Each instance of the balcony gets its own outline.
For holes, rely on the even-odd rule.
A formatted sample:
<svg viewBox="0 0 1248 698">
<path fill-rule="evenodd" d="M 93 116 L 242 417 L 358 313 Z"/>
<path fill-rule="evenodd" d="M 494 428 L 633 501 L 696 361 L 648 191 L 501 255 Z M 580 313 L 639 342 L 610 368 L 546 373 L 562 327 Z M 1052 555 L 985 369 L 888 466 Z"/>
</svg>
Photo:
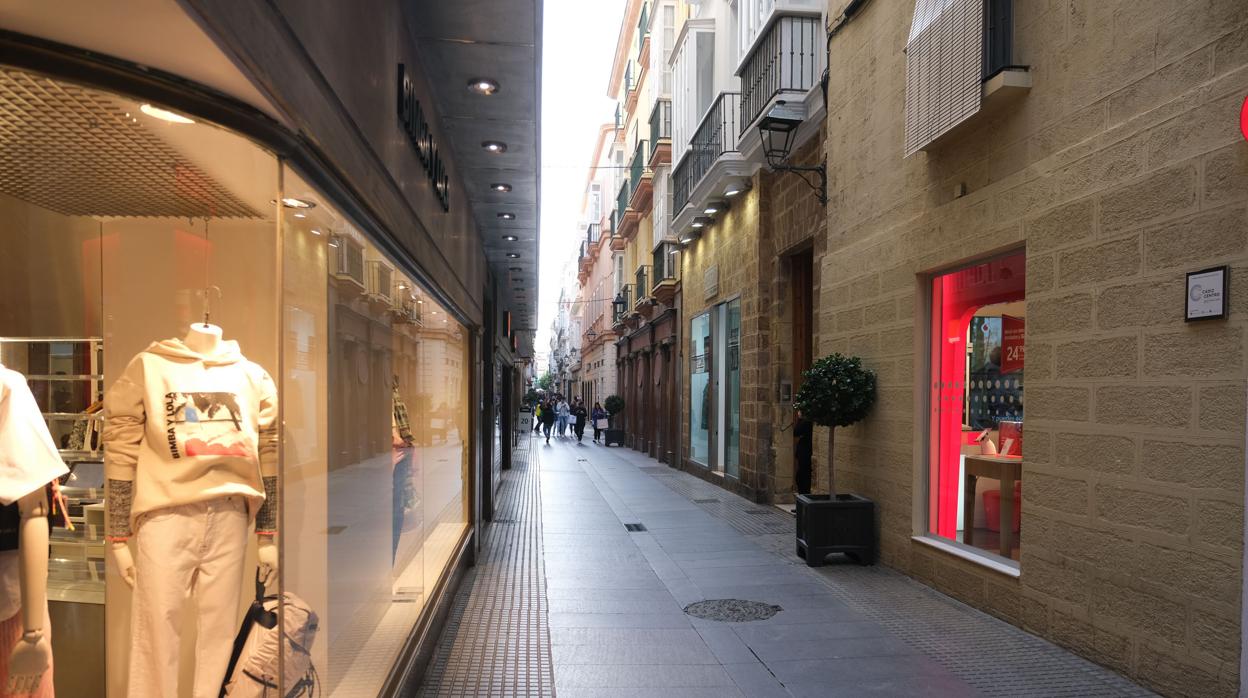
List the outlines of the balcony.
<svg viewBox="0 0 1248 698">
<path fill-rule="evenodd" d="M 650 136 L 649 165 L 652 170 L 660 166 L 671 163 L 671 144 L 672 120 L 671 101 L 667 99 L 658 99 L 655 103 L 650 116 Z"/>
<path fill-rule="evenodd" d="M 714 166 L 725 154 L 737 152 L 739 131 L 738 125 L 741 109 L 741 94 L 728 92 L 720 94 L 695 131 L 690 143 L 690 149 L 673 171 L 672 179 L 674 207 L 677 212 L 682 212 L 693 197 L 694 191 Z"/>
<path fill-rule="evenodd" d="M 618 332 L 624 325 L 626 320 L 631 311 L 632 286 L 629 284 L 624 284 L 621 288 L 613 304 L 612 313 L 613 324 Z"/>
<path fill-rule="evenodd" d="M 598 244 L 602 237 L 601 232 L 601 227 L 599 223 L 588 224 L 586 231 L 586 236 L 588 244 L 592 247 Z"/>
<path fill-rule="evenodd" d="M 655 249 L 653 253 L 652 279 L 651 294 L 657 302 L 670 306 L 673 302 L 676 294 L 678 284 L 677 249 L 675 244 L 665 243 Z"/>
<path fill-rule="evenodd" d="M 649 149 L 646 140 L 638 140 L 629 170 L 630 192 L 630 208 L 638 211 L 639 215 L 643 215 L 649 211 L 653 192 L 653 171 L 647 167 L 646 158 Z"/>
<path fill-rule="evenodd" d="M 642 5 L 638 27 L 638 63 L 641 67 L 649 65 L 650 59 L 650 45 L 651 47 L 649 28 L 649 3 L 647 2 Z"/>
<path fill-rule="evenodd" d="M 629 206 L 633 189 L 630 179 L 626 176 L 617 195 L 617 204 L 616 213 L 618 221 L 615 234 L 627 241 L 636 233 L 641 216 L 639 211 Z"/>
<path fill-rule="evenodd" d="M 642 68 L 631 60 L 627 63 L 624 78 L 625 102 L 624 110 L 626 115 L 631 115 L 635 110 L 639 93 L 638 87 L 640 83 Z"/>
<path fill-rule="evenodd" d="M 635 283 L 634 287 L 637 291 L 635 302 L 635 307 L 647 303 L 650 293 L 650 282 L 649 284 L 651 265 L 640 265 L 635 272 Z"/>
<path fill-rule="evenodd" d="M 786 95 L 797 101 L 804 100 L 809 91 L 820 84 L 825 62 L 824 33 L 820 18 L 807 16 L 780 16 L 770 25 L 743 63 L 738 73 L 741 81 L 741 111 L 738 126 L 743 137 L 777 98 Z"/>
</svg>

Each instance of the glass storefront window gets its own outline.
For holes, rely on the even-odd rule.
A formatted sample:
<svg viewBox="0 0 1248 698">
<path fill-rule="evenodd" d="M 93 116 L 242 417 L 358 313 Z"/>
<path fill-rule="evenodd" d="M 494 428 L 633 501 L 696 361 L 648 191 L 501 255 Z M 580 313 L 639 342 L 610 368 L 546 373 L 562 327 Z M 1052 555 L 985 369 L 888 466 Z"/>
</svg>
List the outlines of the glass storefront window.
<svg viewBox="0 0 1248 698">
<path fill-rule="evenodd" d="M 1021 464 L 1024 406 L 1025 253 L 1020 252 L 935 277 L 932 282 L 932 321 L 930 419 L 929 533 L 980 551 L 1018 561 L 1022 500 Z"/>
<path fill-rule="evenodd" d="M 390 666 L 462 541 L 468 526 L 469 408 L 469 333 L 445 308 L 292 171 L 285 170 L 285 196 L 314 205 L 283 212 L 284 291 L 283 391 L 287 434 L 284 455 L 283 588 L 319 613 L 321 628 L 311 657 L 327 695 L 376 695 L 386 677 L 377 667 Z"/>
<path fill-rule="evenodd" d="M 274 156 L 233 133 L 125 97 L 10 68 L 0 69 L 4 153 L 0 176 L 0 363 L 24 375 L 69 473 L 62 481 L 71 526 L 53 527 L 49 555 L 48 592 L 56 692 L 72 696 L 186 696 L 218 691 L 258 565 L 255 520 L 269 485 L 276 483 L 276 397 L 270 376 L 277 376 L 277 257 L 278 162 Z M 0 575 L 9 578 L 17 551 L 0 552 Z"/>
<path fill-rule="evenodd" d="M 0 68 L 0 134 L 5 150 L 0 172 L 0 363 L 23 377 L 68 473 L 61 480 L 71 524 L 51 530 L 48 591 L 55 688 L 59 694 L 84 697 L 215 695 L 221 688 L 235 637 L 262 575 L 289 622 L 308 610 L 318 618 L 314 632 L 294 639 L 283 656 L 286 690 L 303 678 L 317 676 L 316 695 L 376 695 L 420 615 L 464 542 L 469 528 L 470 333 L 442 304 L 271 153 L 232 132 L 125 97 L 9 68 Z M 0 549 L 0 583 L 16 582 L 18 551 Z M 290 673 L 307 646 L 315 672 Z"/>
<path fill-rule="evenodd" d="M 723 391 L 724 439 L 723 448 L 725 473 L 731 476 L 739 478 L 740 452 L 740 335 L 741 323 L 740 300 L 736 299 L 720 306 L 723 318 L 721 334 L 726 345 L 725 358 L 723 370 L 724 376 L 720 383 L 724 387 Z"/>
<path fill-rule="evenodd" d="M 690 457 L 693 461 L 710 466 L 710 436 L 713 417 L 711 375 L 712 356 L 711 339 L 711 320 L 710 313 L 704 313 L 693 318 L 691 322 L 690 383 Z"/>
</svg>

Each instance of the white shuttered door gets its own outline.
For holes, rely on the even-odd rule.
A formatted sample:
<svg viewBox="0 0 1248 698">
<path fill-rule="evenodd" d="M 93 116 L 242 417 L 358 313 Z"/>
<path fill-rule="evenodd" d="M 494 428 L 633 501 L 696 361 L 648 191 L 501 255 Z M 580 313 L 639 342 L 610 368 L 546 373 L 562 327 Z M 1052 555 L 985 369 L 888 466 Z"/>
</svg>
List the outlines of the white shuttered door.
<svg viewBox="0 0 1248 698">
<path fill-rule="evenodd" d="M 909 156 L 927 145 L 979 110 L 981 101 L 983 34 L 983 0 L 916 0 L 915 14 L 907 44 L 907 75 L 905 141 L 905 155 Z"/>
</svg>

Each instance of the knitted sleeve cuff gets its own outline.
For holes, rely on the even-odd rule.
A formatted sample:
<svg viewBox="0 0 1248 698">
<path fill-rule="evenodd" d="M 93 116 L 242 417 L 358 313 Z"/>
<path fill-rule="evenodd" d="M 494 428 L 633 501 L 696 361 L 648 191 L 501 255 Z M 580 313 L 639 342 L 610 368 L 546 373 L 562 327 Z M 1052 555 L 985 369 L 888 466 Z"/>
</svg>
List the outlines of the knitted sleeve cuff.
<svg viewBox="0 0 1248 698">
<path fill-rule="evenodd" d="M 133 497 L 133 482 L 124 480 L 110 479 L 107 482 L 107 524 L 106 537 L 111 541 L 127 540 L 132 534 L 130 519 Z"/>
<path fill-rule="evenodd" d="M 265 491 L 265 500 L 258 512 L 255 525 L 257 534 L 264 535 L 274 535 L 277 531 L 277 514 L 278 480 L 276 476 L 263 477 L 263 483 Z"/>
</svg>

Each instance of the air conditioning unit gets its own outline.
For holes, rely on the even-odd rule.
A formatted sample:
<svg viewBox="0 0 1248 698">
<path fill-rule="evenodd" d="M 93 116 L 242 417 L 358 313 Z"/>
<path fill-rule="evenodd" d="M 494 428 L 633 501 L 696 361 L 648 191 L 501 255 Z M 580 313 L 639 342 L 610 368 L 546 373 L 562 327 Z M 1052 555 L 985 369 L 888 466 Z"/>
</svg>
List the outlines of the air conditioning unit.
<svg viewBox="0 0 1248 698">
<path fill-rule="evenodd" d="M 361 291 L 366 291 L 365 278 L 364 249 L 362 244 L 347 236 L 334 235 L 331 239 L 331 245 L 335 248 L 336 252 L 332 268 L 333 278 Z"/>
<path fill-rule="evenodd" d="M 393 268 L 382 261 L 367 261 L 366 266 L 366 279 L 365 283 L 366 291 L 371 300 L 389 304 L 393 296 Z"/>
</svg>

